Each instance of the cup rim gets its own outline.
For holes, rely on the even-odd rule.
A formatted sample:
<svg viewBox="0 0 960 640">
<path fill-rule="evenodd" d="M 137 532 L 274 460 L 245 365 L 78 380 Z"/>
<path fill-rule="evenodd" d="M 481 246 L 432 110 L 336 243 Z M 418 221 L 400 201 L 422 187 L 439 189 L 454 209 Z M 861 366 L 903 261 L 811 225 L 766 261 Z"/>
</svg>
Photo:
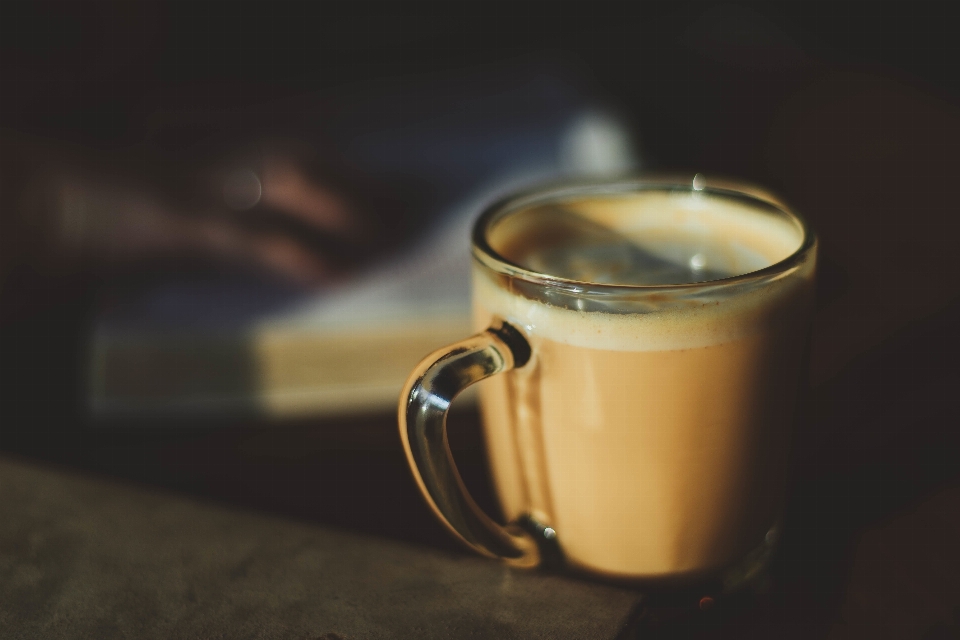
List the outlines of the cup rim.
<svg viewBox="0 0 960 640">
<path fill-rule="evenodd" d="M 474 224 L 472 234 L 472 252 L 474 259 L 497 273 L 518 278 L 542 286 L 558 288 L 575 293 L 648 293 L 674 291 L 690 294 L 700 290 L 732 286 L 773 278 L 789 272 L 805 262 L 818 240 L 807 221 L 779 197 L 765 189 L 745 181 L 714 177 L 706 178 L 702 173 L 691 175 L 659 174 L 609 180 L 582 180 L 550 183 L 531 188 L 498 200 L 484 209 Z M 758 270 L 714 280 L 690 283 L 652 284 L 611 284 L 577 280 L 533 271 L 511 261 L 494 250 L 487 240 L 487 231 L 494 222 L 507 215 L 523 208 L 568 197 L 636 192 L 644 190 L 656 190 L 725 195 L 749 198 L 776 209 L 797 223 L 802 233 L 802 240 L 794 252 L 777 262 Z"/>
</svg>

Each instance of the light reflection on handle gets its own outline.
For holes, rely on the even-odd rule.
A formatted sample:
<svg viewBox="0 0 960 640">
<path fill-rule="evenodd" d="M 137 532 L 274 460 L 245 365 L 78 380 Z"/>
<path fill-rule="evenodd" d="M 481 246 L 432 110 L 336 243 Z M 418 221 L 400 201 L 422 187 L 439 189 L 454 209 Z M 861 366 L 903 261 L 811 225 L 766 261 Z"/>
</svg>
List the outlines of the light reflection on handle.
<svg viewBox="0 0 960 640">
<path fill-rule="evenodd" d="M 412 373 L 401 396 L 399 410 L 400 435 L 413 475 L 431 508 L 452 533 L 481 554 L 502 559 L 514 566 L 532 567 L 540 564 L 540 553 L 533 537 L 517 525 L 500 526 L 485 514 L 469 495 L 457 470 L 450 451 L 446 431 L 447 412 L 454 397 L 468 386 L 493 375 L 524 365 L 530 359 L 530 347 L 520 333 L 508 324 L 504 323 L 428 355 Z"/>
</svg>

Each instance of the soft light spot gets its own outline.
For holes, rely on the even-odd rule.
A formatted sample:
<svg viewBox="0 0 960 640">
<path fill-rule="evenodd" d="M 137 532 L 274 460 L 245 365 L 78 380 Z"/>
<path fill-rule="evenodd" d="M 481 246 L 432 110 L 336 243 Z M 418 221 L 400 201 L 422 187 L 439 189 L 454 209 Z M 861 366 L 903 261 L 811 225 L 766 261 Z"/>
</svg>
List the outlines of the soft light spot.
<svg viewBox="0 0 960 640">
<path fill-rule="evenodd" d="M 248 168 L 231 172 L 225 180 L 223 192 L 225 204 L 230 208 L 237 211 L 247 210 L 258 204 L 261 198 L 262 188 L 259 176 L 253 171 Z"/>
</svg>

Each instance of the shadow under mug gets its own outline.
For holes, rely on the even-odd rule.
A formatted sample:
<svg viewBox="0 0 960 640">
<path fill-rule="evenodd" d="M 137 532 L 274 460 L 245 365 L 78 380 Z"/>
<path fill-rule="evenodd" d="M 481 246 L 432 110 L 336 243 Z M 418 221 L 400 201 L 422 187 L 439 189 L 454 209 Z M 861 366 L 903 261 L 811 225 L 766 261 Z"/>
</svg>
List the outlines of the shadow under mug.
<svg viewBox="0 0 960 640">
<path fill-rule="evenodd" d="M 720 592 L 734 592 L 761 572 L 770 559 L 783 506 L 789 440 L 796 412 L 812 306 L 817 241 L 805 222 L 771 194 L 745 184 L 705 180 L 699 175 L 690 180 L 654 178 L 558 186 L 512 197 L 489 208 L 477 219 L 472 238 L 475 335 L 427 356 L 411 374 L 399 402 L 400 434 L 414 478 L 438 518 L 456 536 L 479 553 L 522 567 L 546 565 L 589 576 L 634 584 L 715 584 Z M 494 523 L 471 499 L 457 471 L 447 443 L 445 416 L 455 395 L 476 382 L 494 488 L 509 524 Z"/>
</svg>

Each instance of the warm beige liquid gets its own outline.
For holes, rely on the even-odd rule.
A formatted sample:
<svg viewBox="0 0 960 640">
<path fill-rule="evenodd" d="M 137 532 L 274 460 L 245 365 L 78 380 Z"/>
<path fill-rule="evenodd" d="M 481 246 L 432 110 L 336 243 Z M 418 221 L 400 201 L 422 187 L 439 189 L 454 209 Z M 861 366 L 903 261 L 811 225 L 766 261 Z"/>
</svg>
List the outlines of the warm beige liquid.
<svg viewBox="0 0 960 640">
<path fill-rule="evenodd" d="M 789 432 L 795 412 L 814 266 L 810 263 L 788 277 L 759 291 L 708 307 L 643 314 L 613 314 L 560 309 L 508 291 L 509 281 L 492 278 L 479 267 L 475 273 L 475 323 L 482 329 L 496 316 L 524 329 L 535 355 L 527 366 L 481 383 L 481 404 L 494 482 L 508 521 L 528 513 L 552 528 L 569 564 L 616 577 L 653 578 L 703 572 L 733 564 L 762 543 L 767 532 L 777 521 L 782 504 Z"/>
</svg>

